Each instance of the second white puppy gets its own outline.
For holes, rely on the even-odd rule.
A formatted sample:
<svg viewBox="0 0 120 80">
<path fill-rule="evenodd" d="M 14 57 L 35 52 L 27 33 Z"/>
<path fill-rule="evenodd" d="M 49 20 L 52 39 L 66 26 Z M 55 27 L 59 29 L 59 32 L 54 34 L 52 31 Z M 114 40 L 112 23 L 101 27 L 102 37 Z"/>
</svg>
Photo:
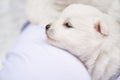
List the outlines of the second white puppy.
<svg viewBox="0 0 120 80">
<path fill-rule="evenodd" d="M 85 5 L 75 4 L 66 8 L 63 12 L 61 16 L 58 21 L 53 24 L 50 24 L 46 26 L 46 33 L 48 38 L 48 42 L 53 45 L 60 48 L 67 50 L 74 55 L 80 59 L 83 63 L 87 69 L 92 78 L 92 80 L 116 80 L 117 78 L 120 74 L 120 26 L 115 22 L 113 18 L 103 13 L 97 9 L 93 7 Z"/>
</svg>

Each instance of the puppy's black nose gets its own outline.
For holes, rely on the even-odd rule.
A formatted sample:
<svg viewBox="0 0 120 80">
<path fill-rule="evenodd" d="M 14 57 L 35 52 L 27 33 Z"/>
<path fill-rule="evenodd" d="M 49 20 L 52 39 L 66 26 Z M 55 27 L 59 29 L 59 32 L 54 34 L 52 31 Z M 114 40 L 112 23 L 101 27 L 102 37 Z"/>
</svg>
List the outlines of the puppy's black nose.
<svg viewBox="0 0 120 80">
<path fill-rule="evenodd" d="M 51 25 L 49 24 L 47 25 L 46 26 L 46 30 L 48 30 L 49 29 Z"/>
</svg>

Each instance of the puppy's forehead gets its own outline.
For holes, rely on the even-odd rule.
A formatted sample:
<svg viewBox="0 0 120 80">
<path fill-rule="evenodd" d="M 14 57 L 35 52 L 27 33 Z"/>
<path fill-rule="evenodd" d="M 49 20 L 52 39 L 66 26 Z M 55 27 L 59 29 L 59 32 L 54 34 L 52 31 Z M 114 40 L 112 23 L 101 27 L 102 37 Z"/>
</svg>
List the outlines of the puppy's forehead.
<svg viewBox="0 0 120 80">
<path fill-rule="evenodd" d="M 102 15 L 102 12 L 96 8 L 91 6 L 80 4 L 73 4 L 69 6 L 63 11 L 63 16 L 67 16 L 65 17 L 70 16 L 68 17 L 75 16 L 73 17 L 78 16 L 98 16 Z"/>
</svg>

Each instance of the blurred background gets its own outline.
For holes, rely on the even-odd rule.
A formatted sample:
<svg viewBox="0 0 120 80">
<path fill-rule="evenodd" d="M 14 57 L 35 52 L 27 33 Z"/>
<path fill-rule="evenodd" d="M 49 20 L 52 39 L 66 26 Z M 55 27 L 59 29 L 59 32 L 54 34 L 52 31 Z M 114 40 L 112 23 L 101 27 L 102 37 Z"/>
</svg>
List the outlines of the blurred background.
<svg viewBox="0 0 120 80">
<path fill-rule="evenodd" d="M 1 64 L 4 58 L 4 56 L 7 52 L 12 46 L 19 34 L 22 27 L 27 20 L 25 12 L 26 0 L 0 0 L 0 69 L 2 68 L 2 64 Z"/>
</svg>

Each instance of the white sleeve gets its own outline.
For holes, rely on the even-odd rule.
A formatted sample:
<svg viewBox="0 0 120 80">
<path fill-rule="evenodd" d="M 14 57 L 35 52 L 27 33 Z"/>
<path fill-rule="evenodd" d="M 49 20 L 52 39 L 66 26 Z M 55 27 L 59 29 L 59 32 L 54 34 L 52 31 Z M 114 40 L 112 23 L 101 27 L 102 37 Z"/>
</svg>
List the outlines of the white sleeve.
<svg viewBox="0 0 120 80">
<path fill-rule="evenodd" d="M 44 28 L 40 26 L 37 26 L 29 25 L 27 29 L 24 31 L 22 33 L 16 42 L 14 47 L 9 51 L 3 64 L 4 64 L 4 67 L 2 71 L 0 71 L 0 80 L 91 80 L 88 73 L 82 63 L 73 56 L 67 52 L 57 48 L 50 45 L 45 41 L 45 37 Z"/>
</svg>

